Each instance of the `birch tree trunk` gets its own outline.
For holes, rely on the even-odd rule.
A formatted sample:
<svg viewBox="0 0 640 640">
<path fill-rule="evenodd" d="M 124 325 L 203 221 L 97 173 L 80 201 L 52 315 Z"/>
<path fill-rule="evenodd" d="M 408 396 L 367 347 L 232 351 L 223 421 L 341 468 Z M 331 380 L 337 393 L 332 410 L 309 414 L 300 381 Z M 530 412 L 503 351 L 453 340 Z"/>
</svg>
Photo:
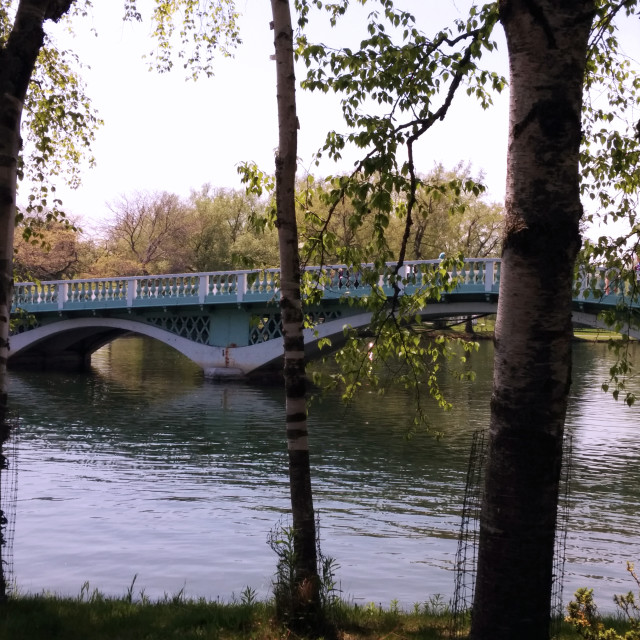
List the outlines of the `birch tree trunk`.
<svg viewBox="0 0 640 640">
<path fill-rule="evenodd" d="M 594 0 L 500 0 L 500 15 L 507 37 L 510 66 L 510 113 L 505 233 L 495 343 L 494 377 L 486 483 L 481 515 L 478 566 L 471 636 L 475 640 L 548 639 L 555 527 L 565 417 L 571 377 L 571 304 L 574 261 L 580 245 L 578 223 L 582 213 L 579 194 L 579 149 L 581 138 L 581 110 L 587 43 L 594 12 Z"/>
<path fill-rule="evenodd" d="M 291 615 L 293 620 L 301 620 L 306 627 L 319 620 L 320 612 L 316 543 L 315 517 L 312 494 L 307 423 L 306 388 L 302 308 L 300 287 L 301 281 L 297 226 L 295 214 L 295 177 L 297 161 L 297 137 L 298 121 L 296 111 L 295 82 L 291 14 L 288 0 L 271 0 L 277 73 L 277 90 L 279 145 L 275 161 L 277 220 L 280 260 L 280 303 L 284 341 L 284 370 L 286 401 L 286 423 L 295 561 L 295 590 Z"/>
</svg>

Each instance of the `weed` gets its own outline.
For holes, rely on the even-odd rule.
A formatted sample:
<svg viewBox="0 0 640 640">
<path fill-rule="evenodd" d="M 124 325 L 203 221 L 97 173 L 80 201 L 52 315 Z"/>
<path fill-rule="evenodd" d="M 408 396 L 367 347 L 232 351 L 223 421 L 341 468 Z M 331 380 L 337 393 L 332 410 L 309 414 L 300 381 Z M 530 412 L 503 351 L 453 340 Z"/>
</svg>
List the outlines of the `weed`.
<svg viewBox="0 0 640 640">
<path fill-rule="evenodd" d="M 317 587 L 318 602 L 314 602 L 314 585 L 306 582 L 298 585 L 296 573 L 296 557 L 294 545 L 294 530 L 292 526 L 285 526 L 280 520 L 275 528 L 270 531 L 268 538 L 268 544 L 277 556 L 276 573 L 272 584 L 277 616 L 281 622 L 295 627 L 306 626 L 315 633 L 325 632 L 331 636 L 331 627 L 340 602 L 340 591 L 334 578 L 338 565 L 334 559 L 323 555 L 321 551 L 319 537 L 316 541 L 319 583 Z M 302 608 L 307 610 L 301 615 L 310 618 L 305 622 L 295 617 L 301 613 L 300 602 L 305 603 Z M 319 523 L 316 523 L 316 532 L 320 531 Z"/>
<path fill-rule="evenodd" d="M 439 616 L 443 615 L 449 612 L 449 606 L 446 602 L 441 594 L 435 594 L 432 596 L 430 596 L 424 604 L 424 613 L 428 615 L 432 615 Z"/>
<path fill-rule="evenodd" d="M 241 601 L 240 599 L 241 604 L 250 607 L 256 604 L 257 600 L 257 591 L 250 586 L 246 586 L 241 593 Z"/>
<path fill-rule="evenodd" d="M 132 581 L 128 589 L 125 597 L 125 601 L 129 603 L 131 603 L 133 599 L 133 591 L 135 583 L 137 579 L 137 574 L 134 574 Z"/>
</svg>

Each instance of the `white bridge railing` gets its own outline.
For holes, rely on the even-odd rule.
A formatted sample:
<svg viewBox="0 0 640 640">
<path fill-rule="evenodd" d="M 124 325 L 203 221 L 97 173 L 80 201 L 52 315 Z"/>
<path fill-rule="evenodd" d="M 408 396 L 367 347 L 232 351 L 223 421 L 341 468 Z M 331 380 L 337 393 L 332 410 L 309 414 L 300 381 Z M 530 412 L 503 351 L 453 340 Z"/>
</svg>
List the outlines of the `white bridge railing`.
<svg viewBox="0 0 640 640">
<path fill-rule="evenodd" d="M 279 269 L 260 269 L 222 272 L 192 273 L 16 283 L 14 287 L 13 309 L 22 308 L 31 312 L 79 308 L 124 307 L 214 303 L 268 300 L 273 298 L 279 290 Z M 338 297 L 349 289 L 355 295 L 366 295 L 367 287 L 362 286 L 363 274 L 373 266 L 364 264 L 360 269 L 349 271 L 343 264 L 323 267 L 309 267 L 305 269 L 306 276 L 320 282 L 325 297 Z M 497 292 L 500 274 L 500 259 L 466 259 L 461 269 L 453 268 L 448 274 L 456 279 L 460 291 Z M 440 260 L 407 261 L 398 272 L 403 287 L 414 288 L 431 282 Z M 379 278 L 380 286 L 391 289 L 396 265 L 388 263 L 387 268 Z"/>
</svg>

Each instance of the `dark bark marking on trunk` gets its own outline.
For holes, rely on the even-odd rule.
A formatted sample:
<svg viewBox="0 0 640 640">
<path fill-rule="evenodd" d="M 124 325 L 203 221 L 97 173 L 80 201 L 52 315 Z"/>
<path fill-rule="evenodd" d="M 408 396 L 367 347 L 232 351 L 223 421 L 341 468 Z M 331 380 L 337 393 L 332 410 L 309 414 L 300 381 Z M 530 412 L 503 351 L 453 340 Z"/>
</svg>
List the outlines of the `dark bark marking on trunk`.
<svg viewBox="0 0 640 640">
<path fill-rule="evenodd" d="M 304 348 L 304 340 L 303 336 L 299 335 L 290 335 L 285 333 L 284 344 L 286 351 L 302 351 Z M 289 318 L 289 321 L 293 321 L 293 318 Z"/>
<path fill-rule="evenodd" d="M 295 429 L 287 428 L 287 438 L 290 440 L 296 440 L 308 436 L 308 431 L 305 429 Z M 307 418 L 305 416 L 303 419 Z"/>
<path fill-rule="evenodd" d="M 528 260 L 535 260 L 539 265 L 551 277 L 556 274 L 559 264 L 566 268 L 566 258 L 553 253 L 555 249 L 562 251 L 570 248 L 572 253 L 580 247 L 581 241 L 578 222 L 582 211 L 573 216 L 573 220 L 567 220 L 555 217 L 552 209 L 549 213 L 550 224 L 543 221 L 532 222 L 526 226 L 509 231 L 505 235 L 503 245 L 503 255 L 506 250 L 512 250 L 518 255 Z M 548 204 L 548 198 L 544 197 L 544 202 Z M 565 209 L 563 216 L 567 214 Z"/>
<path fill-rule="evenodd" d="M 47 10 L 45 15 L 45 19 L 57 22 L 67 13 L 74 1 L 75 0 L 49 0 Z"/>
<path fill-rule="evenodd" d="M 306 412 L 299 412 L 287 414 L 286 419 L 286 423 L 298 423 L 306 421 L 307 416 Z M 298 428 L 299 429 L 293 429 L 287 426 L 288 433 L 292 433 L 298 431 L 306 433 L 307 429 L 306 428 L 302 429 Z"/>
<path fill-rule="evenodd" d="M 550 49 L 558 49 L 555 36 L 552 29 L 542 8 L 533 0 L 524 0 L 529 12 L 542 29 L 547 40 L 548 45 Z"/>
<path fill-rule="evenodd" d="M 14 192 L 11 188 L 4 186 L 0 185 L 0 206 L 12 206 L 15 202 L 15 196 Z"/>
<path fill-rule="evenodd" d="M 297 288 L 287 290 L 287 297 L 282 299 L 281 298 L 280 306 L 282 310 L 290 312 L 289 318 L 293 317 L 297 320 L 302 318 L 302 311 L 300 307 L 296 302 L 301 299 L 300 294 L 300 290 Z"/>
<path fill-rule="evenodd" d="M 532 122 L 538 121 L 542 134 L 547 138 L 551 140 L 568 137 L 567 143 L 571 145 L 580 144 L 580 135 L 576 139 L 575 130 L 580 131 L 581 116 L 576 113 L 570 101 L 561 95 L 556 97 L 539 101 L 532 107 L 524 119 L 516 124 L 513 132 L 514 138 L 518 138 Z"/>
<path fill-rule="evenodd" d="M 490 403 L 492 412 L 497 420 L 503 424 L 508 424 L 510 429 L 520 432 L 537 433 L 542 433 L 542 427 L 562 423 L 566 413 L 564 409 L 559 411 L 529 403 L 525 409 L 520 405 L 515 403 L 522 400 L 520 392 L 512 396 L 504 393 L 499 396 L 492 396 Z M 550 374 L 546 379 L 546 386 L 544 397 L 549 397 L 548 393 L 556 382 L 551 380 Z M 567 380 L 563 388 L 567 391 L 571 381 Z M 532 393 L 532 396 L 543 396 L 540 393 L 536 394 Z M 543 404 L 542 399 L 539 404 Z M 545 382 L 542 383 L 544 388 Z"/>
<path fill-rule="evenodd" d="M 287 396 L 296 399 L 304 397 L 306 392 L 306 380 L 303 374 L 304 368 L 301 366 L 292 367 L 289 360 L 285 360 L 284 372 L 285 380 L 288 378 L 290 380 L 288 388 L 289 390 Z M 295 374 L 296 380 L 292 380 L 292 372 Z"/>
</svg>

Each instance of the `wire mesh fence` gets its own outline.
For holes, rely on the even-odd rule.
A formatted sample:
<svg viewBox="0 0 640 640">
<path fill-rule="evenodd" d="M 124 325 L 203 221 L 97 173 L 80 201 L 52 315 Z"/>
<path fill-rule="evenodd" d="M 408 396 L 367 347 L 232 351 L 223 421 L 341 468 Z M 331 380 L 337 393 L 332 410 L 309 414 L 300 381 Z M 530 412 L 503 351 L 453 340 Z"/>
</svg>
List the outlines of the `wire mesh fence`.
<svg viewBox="0 0 640 640">
<path fill-rule="evenodd" d="M 13 569 L 13 545 L 15 530 L 18 478 L 18 442 L 19 423 L 17 419 L 13 420 L 10 419 L 5 426 L 3 441 L 0 445 L 0 600 L 10 596 L 15 584 Z"/>
<path fill-rule="evenodd" d="M 451 639 L 466 637 L 473 605 L 476 577 L 480 514 L 483 497 L 485 465 L 488 447 L 488 433 L 485 429 L 473 432 L 471 442 L 454 570 L 454 593 L 450 604 L 451 618 L 449 633 Z M 563 617 L 563 586 L 566 556 L 566 546 L 570 507 L 570 487 L 572 463 L 572 437 L 567 433 L 563 443 L 563 456 L 560 479 L 553 565 L 553 577 L 551 601 L 551 638 L 559 633 Z"/>
</svg>

